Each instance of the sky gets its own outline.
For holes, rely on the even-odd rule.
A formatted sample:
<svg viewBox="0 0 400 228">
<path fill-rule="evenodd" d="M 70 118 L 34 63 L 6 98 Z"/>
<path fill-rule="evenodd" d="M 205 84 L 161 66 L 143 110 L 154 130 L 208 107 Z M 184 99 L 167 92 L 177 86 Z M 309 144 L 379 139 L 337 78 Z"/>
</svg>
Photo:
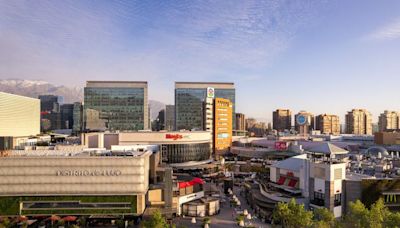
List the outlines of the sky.
<svg viewBox="0 0 400 228">
<path fill-rule="evenodd" d="M 261 120 L 271 121 L 272 111 L 278 108 L 290 108 L 294 114 L 301 110 L 307 110 L 317 115 L 323 113 L 336 114 L 343 118 L 345 113 L 353 108 L 365 108 L 373 113 L 375 121 L 380 113 L 387 109 L 400 111 L 400 1 L 351 0 L 309 1 L 305 0 L 267 1 L 238 0 L 190 1 L 87 1 L 83 0 L 69 1 L 17 1 L 0 0 L 0 79 L 18 79 L 41 80 L 60 85 L 83 87 L 86 80 L 116 80 L 149 81 L 149 98 L 169 104 L 174 104 L 174 81 L 205 81 L 234 82 L 236 89 L 236 111 Z"/>
</svg>

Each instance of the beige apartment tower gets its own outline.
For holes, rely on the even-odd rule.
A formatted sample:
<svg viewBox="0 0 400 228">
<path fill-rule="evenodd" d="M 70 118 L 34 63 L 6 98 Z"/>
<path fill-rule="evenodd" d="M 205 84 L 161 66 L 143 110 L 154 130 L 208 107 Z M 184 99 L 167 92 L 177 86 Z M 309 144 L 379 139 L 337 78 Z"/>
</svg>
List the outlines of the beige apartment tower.
<svg viewBox="0 0 400 228">
<path fill-rule="evenodd" d="M 385 110 L 379 117 L 379 121 L 378 123 L 379 127 L 379 131 L 391 131 L 400 129 L 400 123 L 399 119 L 400 117 L 400 113 L 395 111 L 391 111 Z"/>
<path fill-rule="evenodd" d="M 287 109 L 277 109 L 277 110 L 273 112 L 273 129 L 277 130 L 278 131 L 290 130 L 291 129 L 292 115 L 291 111 Z"/>
<path fill-rule="evenodd" d="M 236 130 L 243 131 L 245 131 L 246 130 L 245 115 L 241 113 L 236 113 L 235 115 L 236 117 L 235 122 L 236 120 L 235 128 L 236 126 Z"/>
<path fill-rule="evenodd" d="M 12 94 L 0 92 L 0 137 L 19 137 L 36 135 L 40 133 L 40 101 L 41 100 Z"/>
<path fill-rule="evenodd" d="M 346 133 L 350 134 L 361 135 L 372 135 L 372 117 L 371 113 L 364 109 L 353 109 L 346 114 Z"/>
<path fill-rule="evenodd" d="M 335 115 L 325 114 L 321 114 L 316 117 L 316 130 L 320 130 L 322 134 L 337 135 L 341 134 L 340 133 L 340 123 L 339 116 Z"/>
</svg>

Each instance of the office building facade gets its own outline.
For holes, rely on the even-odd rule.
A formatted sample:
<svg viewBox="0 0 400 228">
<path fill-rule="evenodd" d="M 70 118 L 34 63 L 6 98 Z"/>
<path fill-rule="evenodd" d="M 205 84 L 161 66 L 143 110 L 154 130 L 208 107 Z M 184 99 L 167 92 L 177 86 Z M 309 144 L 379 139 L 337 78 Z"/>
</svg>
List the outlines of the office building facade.
<svg viewBox="0 0 400 228">
<path fill-rule="evenodd" d="M 166 105 L 165 112 L 165 130 L 169 131 L 173 131 L 175 126 L 175 106 L 173 105 Z"/>
<path fill-rule="evenodd" d="M 322 134 L 337 135 L 341 134 L 340 133 L 340 125 L 339 116 L 335 115 L 325 114 L 321 114 L 316 117 L 316 130 L 322 131 L 321 132 Z"/>
<path fill-rule="evenodd" d="M 82 131 L 83 123 L 83 106 L 81 102 L 75 102 L 73 105 L 73 133 L 75 133 L 76 134 L 81 132 Z"/>
<path fill-rule="evenodd" d="M 38 99 L 31 98 L 12 94 L 0 92 L 0 137 L 15 137 L 36 135 L 40 133 L 40 100 Z"/>
<path fill-rule="evenodd" d="M 208 83 L 192 82 L 175 82 L 175 121 L 176 130 L 180 130 L 184 129 L 189 130 L 205 130 L 206 126 L 204 121 L 205 111 L 205 105 L 206 99 L 210 93 L 214 93 L 212 97 L 218 98 L 222 98 L 227 99 L 231 101 L 233 106 L 232 119 L 234 119 L 235 107 L 235 90 L 234 83 L 222 83 L 212 82 Z"/>
<path fill-rule="evenodd" d="M 379 123 L 378 121 L 379 131 L 388 131 L 399 130 L 400 128 L 400 113 L 395 111 L 391 111 L 385 110 L 379 117 Z"/>
<path fill-rule="evenodd" d="M 84 90 L 84 129 L 87 131 L 97 130 L 124 131 L 131 131 L 144 130 L 148 129 L 149 123 L 149 115 L 148 98 L 147 94 L 148 88 L 147 82 L 123 81 L 88 81 Z"/>
<path fill-rule="evenodd" d="M 228 152 L 232 144 L 232 103 L 227 99 L 219 98 L 214 99 L 214 141 L 213 139 L 214 147 L 214 152 L 216 156 L 222 155 Z"/>
<path fill-rule="evenodd" d="M 290 110 L 286 109 L 277 109 L 277 110 L 273 112 L 273 129 L 278 130 L 276 131 L 280 132 L 291 129 L 292 117 L 292 113 Z"/>
<path fill-rule="evenodd" d="M 363 135 L 372 135 L 372 117 L 371 113 L 364 109 L 353 109 L 346 114 L 346 133 L 350 134 Z"/>
</svg>

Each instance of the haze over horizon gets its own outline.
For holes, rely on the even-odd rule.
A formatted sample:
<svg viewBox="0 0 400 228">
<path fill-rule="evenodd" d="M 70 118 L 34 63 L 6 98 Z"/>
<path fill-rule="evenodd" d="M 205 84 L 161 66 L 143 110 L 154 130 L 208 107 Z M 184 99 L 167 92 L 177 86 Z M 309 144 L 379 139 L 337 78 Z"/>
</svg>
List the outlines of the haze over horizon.
<svg viewBox="0 0 400 228">
<path fill-rule="evenodd" d="M 174 81 L 220 81 L 234 82 L 236 88 L 237 112 L 242 112 L 250 117 L 270 119 L 273 110 L 279 108 L 289 108 L 295 113 L 304 109 L 315 114 L 328 113 L 337 114 L 341 117 L 352 108 L 365 108 L 372 112 L 376 121 L 378 115 L 386 109 L 400 111 L 398 87 L 400 80 L 400 1 L 365 1 L 357 0 L 352 1 L 209 1 L 133 1 L 99 1 L 95 4 L 91 1 L 0 1 L 0 79 L 12 78 L 47 81 L 57 85 L 76 86 L 83 87 L 86 80 L 116 80 L 149 81 L 149 98 L 169 104 L 174 104 Z"/>
</svg>

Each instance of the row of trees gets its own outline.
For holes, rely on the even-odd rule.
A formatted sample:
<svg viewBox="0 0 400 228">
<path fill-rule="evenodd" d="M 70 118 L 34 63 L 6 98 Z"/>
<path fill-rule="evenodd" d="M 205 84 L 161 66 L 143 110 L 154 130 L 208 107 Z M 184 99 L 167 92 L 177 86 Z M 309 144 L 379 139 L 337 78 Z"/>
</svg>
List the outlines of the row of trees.
<svg viewBox="0 0 400 228">
<path fill-rule="evenodd" d="M 312 211 L 308 211 L 305 209 L 303 204 L 297 204 L 293 198 L 289 203 L 278 203 L 278 204 L 273 214 L 274 221 L 281 224 L 284 228 L 304 228 L 308 227 L 321 228 L 331 228 L 329 227 L 345 228 L 400 228 L 400 212 L 391 212 L 384 204 L 383 200 L 380 199 L 372 205 L 369 210 L 361 201 L 357 200 L 355 203 L 351 202 L 348 207 L 348 213 L 341 219 L 337 220 L 332 213 L 326 208 L 322 208 Z"/>
</svg>

